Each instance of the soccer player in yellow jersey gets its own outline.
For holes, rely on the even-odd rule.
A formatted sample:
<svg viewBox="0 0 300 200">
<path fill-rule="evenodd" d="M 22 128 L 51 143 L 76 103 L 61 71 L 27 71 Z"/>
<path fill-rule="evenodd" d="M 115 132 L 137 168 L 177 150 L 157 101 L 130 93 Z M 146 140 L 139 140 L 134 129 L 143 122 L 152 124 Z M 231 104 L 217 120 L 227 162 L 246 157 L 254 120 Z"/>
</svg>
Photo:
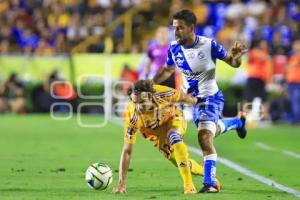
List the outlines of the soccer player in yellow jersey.
<svg viewBox="0 0 300 200">
<path fill-rule="evenodd" d="M 136 135 L 137 131 L 141 132 L 144 137 L 145 138 L 153 142 L 155 147 L 170 161 L 178 168 L 183 181 L 184 189 L 184 194 L 195 194 L 196 190 L 193 183 L 191 173 L 199 175 L 203 175 L 203 166 L 191 159 L 189 157 L 187 148 L 183 141 L 183 139 L 186 129 L 187 124 L 180 109 L 174 103 L 181 102 L 191 104 L 195 104 L 197 99 L 189 95 L 165 86 L 158 85 L 154 85 L 152 81 L 139 80 L 135 84 L 129 91 L 130 98 L 131 100 L 125 112 L 124 140 L 124 144 L 120 159 L 119 172 L 119 181 L 117 186 L 113 189 L 113 193 L 126 193 L 126 189 L 125 180 L 131 157 L 132 150 L 136 140 Z"/>
</svg>

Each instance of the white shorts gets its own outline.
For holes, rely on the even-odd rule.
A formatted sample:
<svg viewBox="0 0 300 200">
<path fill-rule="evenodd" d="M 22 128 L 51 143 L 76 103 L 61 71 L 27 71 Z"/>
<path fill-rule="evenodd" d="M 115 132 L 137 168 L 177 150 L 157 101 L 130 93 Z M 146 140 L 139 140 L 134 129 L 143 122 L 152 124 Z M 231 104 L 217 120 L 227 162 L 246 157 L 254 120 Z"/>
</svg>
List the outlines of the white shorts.
<svg viewBox="0 0 300 200">
<path fill-rule="evenodd" d="M 209 130 L 213 135 L 214 136 L 215 136 L 217 128 L 216 124 L 214 122 L 210 121 L 200 121 L 198 125 L 198 130 L 202 130 L 206 129 L 204 130 Z"/>
</svg>

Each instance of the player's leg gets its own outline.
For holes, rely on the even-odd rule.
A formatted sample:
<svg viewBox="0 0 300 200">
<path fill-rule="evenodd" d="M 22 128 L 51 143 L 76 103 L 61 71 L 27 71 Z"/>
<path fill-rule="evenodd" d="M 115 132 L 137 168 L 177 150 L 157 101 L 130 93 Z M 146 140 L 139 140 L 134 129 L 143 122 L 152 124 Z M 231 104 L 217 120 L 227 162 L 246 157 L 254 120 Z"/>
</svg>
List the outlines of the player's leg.
<svg viewBox="0 0 300 200">
<path fill-rule="evenodd" d="M 244 139 L 246 137 L 247 133 L 246 126 L 245 128 L 246 122 L 246 118 L 244 113 L 242 112 L 240 112 L 238 117 L 227 118 L 219 119 L 218 121 L 218 125 L 216 133 L 216 136 L 226 133 L 231 130 L 233 130 L 235 129 L 238 135 L 241 139 Z"/>
<path fill-rule="evenodd" d="M 186 131 L 187 127 L 187 123 L 185 119 L 184 118 L 183 112 L 179 110 L 176 110 L 177 118 L 172 120 L 172 121 L 168 128 L 171 130 L 173 129 L 180 130 L 181 137 L 184 138 Z M 191 173 L 195 175 L 199 175 L 203 176 L 204 172 L 203 171 L 203 164 L 201 164 L 190 158 L 188 152 L 187 156 L 188 158 L 188 162 L 190 169 Z M 172 153 L 170 159 L 174 158 L 175 160 L 175 156 L 173 152 Z M 183 142 L 185 146 L 187 145 Z"/>
<path fill-rule="evenodd" d="M 192 175 L 203 176 L 204 176 L 204 167 L 202 163 L 199 163 L 193 159 L 189 158 L 188 159 L 190 170 L 192 174 Z M 176 162 L 174 153 L 172 152 L 169 158 L 166 158 L 176 167 L 177 167 L 177 163 Z M 219 179 L 217 178 L 216 177 L 216 182 L 218 190 L 222 189 L 221 188 L 221 183 Z"/>
<path fill-rule="evenodd" d="M 190 169 L 191 173 L 191 174 L 196 175 L 203 176 L 204 172 L 203 164 L 201 163 L 199 163 L 193 159 L 188 156 L 188 165 Z M 167 158 L 173 165 L 177 167 L 177 165 L 174 152 L 171 152 L 171 153 L 170 157 Z"/>
<path fill-rule="evenodd" d="M 174 155 L 177 167 L 182 178 L 184 185 L 184 193 L 187 194 L 194 194 L 197 193 L 192 180 L 191 171 L 189 165 L 188 154 L 188 150 L 186 146 L 183 142 L 183 140 L 181 136 L 180 131 L 174 129 L 169 132 L 168 133 L 167 137 Z"/>
<path fill-rule="evenodd" d="M 217 153 L 213 144 L 214 134 L 213 134 L 216 130 L 216 126 L 213 122 L 207 121 L 205 122 L 200 122 L 199 125 L 200 128 L 198 134 L 198 141 L 202 150 L 204 159 L 204 177 L 203 182 L 204 186 L 200 191 L 200 192 L 211 193 L 217 192 L 219 191 L 217 186 L 216 175 L 216 171 Z"/>
<path fill-rule="evenodd" d="M 189 163 L 188 157 L 189 157 L 187 148 L 183 141 L 183 137 L 185 133 L 187 125 L 187 122 L 184 120 L 182 112 L 178 109 L 176 111 L 176 117 L 175 117 L 166 124 L 167 128 L 165 140 L 167 144 L 166 146 L 170 146 L 171 151 L 173 156 L 175 159 L 178 169 L 183 180 L 184 186 L 184 193 L 187 194 L 195 194 L 196 190 L 193 183 Z"/>
<path fill-rule="evenodd" d="M 195 175 L 203 176 L 204 174 L 204 169 L 203 164 L 196 162 L 194 159 L 188 158 L 189 166 L 192 174 Z"/>
<path fill-rule="evenodd" d="M 204 176 L 203 181 L 204 187 L 199 191 L 205 193 L 214 193 L 218 192 L 220 188 L 218 186 L 216 179 L 216 173 L 217 153 L 214 146 L 213 142 L 217 128 L 217 123 L 218 119 L 221 114 L 223 109 L 224 101 L 223 95 L 221 91 L 220 91 L 214 95 L 205 98 L 199 99 L 200 104 L 196 105 L 193 109 L 193 114 L 194 122 L 198 129 L 198 141 L 202 150 L 204 159 Z"/>
</svg>

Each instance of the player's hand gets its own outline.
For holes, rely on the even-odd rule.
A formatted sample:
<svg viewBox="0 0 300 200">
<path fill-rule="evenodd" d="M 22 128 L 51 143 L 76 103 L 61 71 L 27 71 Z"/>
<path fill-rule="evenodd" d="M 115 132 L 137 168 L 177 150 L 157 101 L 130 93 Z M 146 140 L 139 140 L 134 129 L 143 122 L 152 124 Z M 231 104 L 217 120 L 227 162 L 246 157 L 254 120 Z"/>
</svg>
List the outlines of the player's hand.
<svg viewBox="0 0 300 200">
<path fill-rule="evenodd" d="M 246 46 L 246 45 L 239 42 L 235 42 L 233 46 L 231 47 L 230 52 L 234 60 L 235 59 L 239 59 L 242 55 L 248 51 L 248 50 Z"/>
<path fill-rule="evenodd" d="M 118 184 L 114 189 L 113 187 L 112 193 L 119 194 L 126 194 L 127 193 L 126 186 L 125 184 Z"/>
</svg>

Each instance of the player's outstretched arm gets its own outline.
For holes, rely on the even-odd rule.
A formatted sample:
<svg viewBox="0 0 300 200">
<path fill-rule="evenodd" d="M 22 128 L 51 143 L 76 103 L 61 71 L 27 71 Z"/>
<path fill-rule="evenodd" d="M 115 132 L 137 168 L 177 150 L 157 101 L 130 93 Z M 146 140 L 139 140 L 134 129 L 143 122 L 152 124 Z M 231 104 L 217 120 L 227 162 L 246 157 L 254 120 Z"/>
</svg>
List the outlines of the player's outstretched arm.
<svg viewBox="0 0 300 200">
<path fill-rule="evenodd" d="M 233 46 L 231 47 L 229 52 L 225 58 L 223 60 L 230 65 L 235 68 L 236 68 L 240 67 L 241 63 L 241 59 L 242 55 L 248 51 L 247 46 L 239 42 L 235 42 Z"/>
<path fill-rule="evenodd" d="M 119 167 L 119 179 L 118 184 L 115 188 L 114 187 L 112 192 L 115 193 L 119 193 L 124 194 L 122 193 L 127 193 L 125 181 L 129 166 L 130 163 L 133 146 L 132 144 L 124 143 L 121 155 Z"/>
<path fill-rule="evenodd" d="M 159 72 L 157 73 L 153 79 L 154 82 L 159 84 L 160 83 L 164 81 L 170 77 L 175 70 L 175 66 L 171 66 L 169 67 L 163 66 Z"/>
<path fill-rule="evenodd" d="M 183 93 L 185 92 L 180 91 L 180 95 L 179 102 L 188 103 L 186 104 L 193 105 L 197 104 L 197 98 L 196 98 L 189 94 Z"/>
</svg>

